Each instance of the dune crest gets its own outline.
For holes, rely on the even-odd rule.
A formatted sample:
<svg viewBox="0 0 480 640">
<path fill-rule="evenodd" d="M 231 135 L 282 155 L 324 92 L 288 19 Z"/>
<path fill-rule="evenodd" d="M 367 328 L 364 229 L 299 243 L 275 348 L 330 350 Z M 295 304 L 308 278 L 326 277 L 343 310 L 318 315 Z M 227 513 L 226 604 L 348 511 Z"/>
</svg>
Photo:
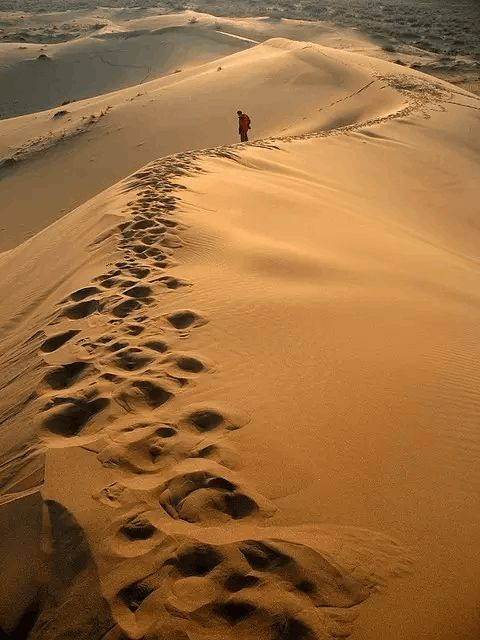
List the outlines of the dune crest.
<svg viewBox="0 0 480 640">
<path fill-rule="evenodd" d="M 18 476 L 33 477 L 27 461 L 21 470 L 15 467 L 16 453 L 3 464 L 6 482 L 3 503 L 21 504 L 41 490 L 48 512 L 29 511 L 39 531 L 37 558 L 49 579 L 37 582 L 38 595 L 13 630 L 30 619 L 29 638 L 54 638 L 70 632 L 79 637 L 176 637 L 180 632 L 197 639 L 207 632 L 213 637 L 252 638 L 262 633 L 274 638 L 334 637 L 340 628 L 348 629 L 354 618 L 352 607 L 362 602 L 392 573 L 407 568 L 405 552 L 394 541 L 362 531 L 308 531 L 319 549 L 303 543 L 301 527 L 290 538 L 288 527 L 267 526 L 277 508 L 241 480 L 241 455 L 229 441 L 229 435 L 249 424 L 249 414 L 212 401 L 183 406 L 181 396 L 189 384 L 198 385 L 209 366 L 201 357 L 175 348 L 208 321 L 197 310 L 185 309 L 159 314 L 160 301 L 193 284 L 169 274 L 185 228 L 175 217 L 180 177 L 202 172 L 197 161 L 208 156 L 236 159 L 231 151 L 217 150 L 162 160 L 133 176 L 123 189 L 137 196 L 121 212 L 126 220 L 89 242 L 90 252 L 115 237 L 123 257 L 91 283 L 69 294 L 55 312 L 45 333 L 39 331 L 29 339 L 46 365 L 36 391 L 24 404 L 25 412 L 37 416 L 39 463 L 45 468 L 41 483 L 19 493 Z M 69 483 L 59 482 L 69 467 L 80 481 L 74 494 Z M 357 565 L 357 553 L 366 543 L 371 559 L 364 569 Z M 72 600 L 86 612 L 80 619 L 70 609 Z M 372 573 L 375 554 L 387 554 Z M 11 562 L 19 562 L 14 549 L 10 549 Z M 341 562 L 355 566 L 355 577 Z M 3 626 L 11 632 L 14 617 Z M 24 598 L 33 585 L 25 584 Z M 343 548 L 338 561 L 336 547 Z M 71 574 L 64 574 L 71 562 Z"/>
<path fill-rule="evenodd" d="M 0 121 L 0 197 L 3 203 L 3 228 L 0 249 L 8 250 L 63 215 L 156 158 L 191 149 L 209 148 L 237 141 L 235 115 L 238 108 L 248 109 L 254 118 L 253 136 L 257 139 L 290 135 L 300 135 L 352 125 L 388 114 L 401 108 L 403 95 L 387 86 L 380 91 L 383 76 L 427 77 L 382 60 L 367 60 L 359 51 L 377 56 L 379 47 L 364 41 L 353 32 L 341 38 L 331 27 L 315 24 L 258 20 L 224 20 L 218 25 L 213 17 L 201 15 L 196 24 L 190 24 L 188 15 L 151 17 L 145 22 L 155 31 L 148 36 L 154 45 L 155 59 L 166 61 L 167 66 L 140 84 L 111 86 L 106 93 L 80 100 L 82 93 L 63 95 L 54 101 L 38 103 L 31 108 L 46 110 Z M 128 38 L 115 32 L 102 34 L 104 44 L 111 39 L 120 47 L 142 47 L 142 37 Z M 83 67 L 83 61 L 77 76 L 67 83 L 72 89 L 98 75 Z M 66 74 L 72 63 L 59 52 L 48 62 L 34 59 L 35 65 L 64 65 Z M 86 60 L 92 60 L 90 39 L 70 42 L 68 46 L 85 47 Z M 29 76 L 25 76 L 19 84 L 34 98 L 43 96 L 41 91 L 32 91 Z M 173 51 L 184 51 L 185 58 L 179 59 L 166 54 L 162 43 L 167 47 L 179 44 Z M 27 182 L 37 195 L 35 211 L 24 188 Z M 132 20 L 125 25 L 141 32 L 145 25 Z M 449 88 L 456 95 L 463 95 L 462 90 Z M 343 48 L 334 50 L 324 44 Z M 50 189 L 52 179 L 57 187 Z M 273 37 L 278 32 L 286 37 Z"/>
</svg>

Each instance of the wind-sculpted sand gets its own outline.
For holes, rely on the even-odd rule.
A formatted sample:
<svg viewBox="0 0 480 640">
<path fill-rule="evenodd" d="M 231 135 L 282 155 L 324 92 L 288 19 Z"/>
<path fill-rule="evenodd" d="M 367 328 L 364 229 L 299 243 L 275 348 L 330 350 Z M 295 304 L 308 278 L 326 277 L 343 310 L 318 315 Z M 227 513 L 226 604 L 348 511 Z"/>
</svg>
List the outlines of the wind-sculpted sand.
<svg viewBox="0 0 480 640">
<path fill-rule="evenodd" d="M 388 51 L 384 43 L 363 35 L 359 30 L 341 29 L 331 23 L 267 18 L 228 18 L 190 12 L 162 15 L 157 9 L 103 9 L 52 13 L 17 14 L 3 19 L 5 43 L 0 44 L 0 117 L 0 194 L 2 209 L 0 249 L 8 250 L 103 190 L 156 158 L 191 149 L 207 148 L 236 141 L 236 110 L 248 108 L 254 119 L 253 135 L 258 138 L 315 132 L 345 125 L 391 110 L 388 90 L 379 95 L 353 54 L 360 53 L 414 67 L 441 68 L 441 54 L 405 44 L 397 51 Z M 280 47 L 279 38 L 298 41 L 297 49 Z M 26 182 L 36 194 L 36 205 L 33 210 Z M 19 29 L 30 35 L 24 43 L 19 40 Z M 332 46 L 338 53 L 328 62 Z M 354 107 L 350 113 L 346 108 L 349 100 Z M 346 76 L 345 65 L 354 65 Z M 385 65 L 385 74 L 390 73 L 391 65 Z M 46 41 L 35 42 L 42 33 Z"/>
<path fill-rule="evenodd" d="M 137 194 L 121 211 L 124 221 L 88 243 L 91 251 L 115 237 L 120 252 L 115 263 L 86 286 L 74 291 L 58 304 L 47 325 L 28 340 L 34 348 L 30 357 L 39 358 L 37 391 L 24 402 L 24 412 L 35 417 L 34 447 L 43 451 L 33 463 L 43 468 L 41 484 L 18 491 L 23 468 L 8 477 L 19 450 L 4 465 L 5 480 L 4 509 L 32 499 L 40 488 L 47 511 L 37 525 L 43 543 L 37 552 L 40 556 L 46 544 L 51 550 L 41 560 L 49 577 L 45 585 L 38 579 L 36 599 L 16 625 L 27 624 L 30 638 L 49 638 L 72 632 L 77 637 L 204 637 L 225 637 L 313 638 L 346 633 L 356 615 L 350 609 L 365 600 L 386 576 L 407 568 L 407 554 L 393 540 L 364 531 L 309 531 L 318 548 L 302 541 L 302 529 L 266 525 L 278 509 L 242 477 L 242 452 L 229 435 L 251 423 L 252 413 L 227 404 L 221 396 L 194 402 L 188 387 L 202 387 L 202 377 L 212 375 L 217 365 L 187 348 L 191 336 L 210 321 L 200 311 L 176 307 L 174 299 L 181 291 L 194 289 L 194 283 L 170 274 L 186 227 L 175 217 L 177 176 L 195 174 L 203 157 L 235 158 L 231 151 L 216 151 L 164 160 L 135 175 L 121 190 Z M 362 546 L 367 545 L 370 561 L 365 567 L 349 570 Z M 13 570 L 20 560 L 13 549 L 8 549 Z M 41 515 L 30 508 L 25 517 L 36 521 Z M 3 626 L 11 632 L 14 615 Z M 19 587 L 28 593 L 35 585 L 25 584 Z M 374 557 L 385 555 L 385 564 Z M 340 560 L 333 552 L 340 546 Z"/>
<path fill-rule="evenodd" d="M 1 638 L 108 640 L 315 640 L 350 636 L 354 639 L 476 638 L 478 634 L 478 415 L 478 211 L 479 101 L 475 96 L 413 71 L 354 54 L 278 38 L 225 59 L 241 73 L 248 69 L 279 96 L 300 95 L 303 112 L 288 122 L 288 101 L 254 142 L 179 152 L 157 159 L 90 199 L 48 227 L 0 256 L 1 282 L 0 554 L 4 587 L 0 595 Z M 229 78 L 206 66 L 171 88 L 177 109 L 184 87 L 225 95 L 231 90 Z M 115 137 L 114 108 L 94 126 Z M 181 112 L 171 112 L 171 145 L 184 127 Z M 123 139 L 138 139 L 133 111 Z M 53 167 L 67 158 L 47 151 L 41 157 Z M 117 149 L 115 170 L 120 176 L 127 165 Z M 267 94 L 257 95 L 258 110 Z M 16 170 L 35 160 L 21 160 Z"/>
</svg>

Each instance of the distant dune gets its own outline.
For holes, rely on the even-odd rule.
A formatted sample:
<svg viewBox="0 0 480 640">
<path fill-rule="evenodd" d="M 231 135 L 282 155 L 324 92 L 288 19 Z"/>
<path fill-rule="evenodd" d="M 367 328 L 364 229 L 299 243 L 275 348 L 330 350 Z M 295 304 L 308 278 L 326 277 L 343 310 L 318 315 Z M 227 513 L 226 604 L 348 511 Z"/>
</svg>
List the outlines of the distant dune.
<svg viewBox="0 0 480 640">
<path fill-rule="evenodd" d="M 107 0 L 102 6 L 122 8 L 118 12 L 126 18 L 136 14 L 148 15 L 160 11 L 173 13 L 191 9 L 220 16 L 268 16 L 277 21 L 284 18 L 328 21 L 338 27 L 352 27 L 374 38 L 395 59 L 407 64 L 412 48 L 423 58 L 426 51 L 439 58 L 433 64 L 426 58 L 414 63 L 424 70 L 473 92 L 480 93 L 480 6 L 477 0 L 387 0 L 378 3 L 367 0 L 297 0 L 294 4 L 289 0 L 279 0 L 265 5 L 252 0 L 198 0 L 194 3 L 175 0 L 162 0 L 161 4 L 156 0 Z M 33 12 L 47 17 L 49 12 L 64 10 L 101 13 L 106 9 L 99 9 L 97 0 L 4 0 L 1 8 L 7 12 L 16 11 L 24 18 L 23 12 Z M 8 41 L 10 37 L 10 25 L 7 20 L 6 28 L 0 38 Z M 57 32 L 49 37 L 62 38 L 64 34 Z M 23 34 L 28 40 L 29 32 L 22 29 Z M 37 39 L 39 34 L 34 28 L 33 34 Z"/>
<path fill-rule="evenodd" d="M 51 47 L 48 60 L 14 62 L 23 92 L 33 64 L 58 64 L 66 84 L 77 46 L 77 87 L 100 94 L 43 110 L 49 92 L 32 97 L 27 114 L 0 121 L 1 272 L 0 355 L 0 634 L 1 640 L 322 640 L 351 636 L 352 640 L 478 639 L 479 505 L 479 219 L 480 98 L 455 86 L 373 55 L 379 48 L 360 37 L 322 25 L 264 20 L 224 20 L 189 14 L 157 18 L 157 35 L 137 21 L 128 37 L 108 26 Z M 99 61 L 94 48 L 119 45 L 155 58 L 140 45 L 158 38 L 156 78 L 143 81 L 134 74 L 92 77 Z M 251 143 L 239 144 L 236 127 L 236 108 L 245 109 L 252 118 Z"/>
</svg>

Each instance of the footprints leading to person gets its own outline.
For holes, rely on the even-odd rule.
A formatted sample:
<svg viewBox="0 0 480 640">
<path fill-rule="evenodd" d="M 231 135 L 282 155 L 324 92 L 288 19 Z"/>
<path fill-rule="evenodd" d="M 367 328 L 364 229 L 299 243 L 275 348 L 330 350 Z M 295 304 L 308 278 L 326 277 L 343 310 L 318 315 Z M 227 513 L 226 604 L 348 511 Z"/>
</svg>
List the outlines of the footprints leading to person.
<svg viewBox="0 0 480 640">
<path fill-rule="evenodd" d="M 187 353 L 174 353 L 166 340 L 157 338 L 158 334 L 174 331 L 176 336 L 184 338 L 195 328 L 205 324 L 206 319 L 193 310 L 177 310 L 151 320 L 148 309 L 163 292 L 172 292 L 191 285 L 186 281 L 165 273 L 165 267 L 172 264 L 172 251 L 182 243 L 176 234 L 183 227 L 169 217 L 175 199 L 168 197 L 154 198 L 152 193 L 138 202 L 130 220 L 117 226 L 125 259 L 117 261 L 105 274 L 98 276 L 92 284 L 74 291 L 60 304 L 57 318 L 52 324 L 77 323 L 75 327 L 46 338 L 40 348 L 49 363 L 49 354 L 54 354 L 53 365 L 42 381 L 45 399 L 41 412 L 41 424 L 45 431 L 68 438 L 91 433 L 100 427 L 96 418 L 108 405 L 121 408 L 120 414 L 158 410 L 198 375 L 211 369 L 201 358 Z M 107 323 L 111 328 L 104 334 L 90 339 L 91 327 Z M 64 348 L 70 357 L 61 360 Z"/>
<path fill-rule="evenodd" d="M 119 415 L 158 410 L 200 375 L 210 371 L 212 367 L 200 355 L 173 351 L 168 340 L 153 337 L 148 315 L 138 315 L 133 320 L 113 327 L 111 331 L 92 338 L 86 337 L 86 329 L 74 329 L 58 333 L 44 340 L 41 349 L 47 359 L 54 355 L 53 363 L 44 376 L 42 383 L 44 403 L 40 408 L 41 425 L 46 434 L 50 433 L 67 438 L 95 433 L 99 428 L 100 421 L 96 420 L 96 415 L 104 408 L 98 398 L 107 398 L 113 412 Z M 155 319 L 155 332 L 168 334 L 170 323 L 165 320 L 163 330 Z M 86 287 L 80 296 L 96 295 L 93 286 L 89 292 Z M 78 356 L 62 359 L 63 349 L 68 347 L 66 354 Z M 202 431 L 204 427 L 201 419 L 193 418 L 198 421 L 197 430 Z M 193 318 L 200 318 L 198 314 L 189 312 Z M 151 337 L 144 337 L 145 331 Z"/>
<path fill-rule="evenodd" d="M 370 593 L 370 584 L 359 581 L 312 547 L 269 535 L 268 519 L 275 513 L 275 507 L 241 479 L 241 459 L 231 433 L 247 425 L 250 417 L 216 402 L 191 403 L 180 395 L 213 373 L 215 367 L 202 355 L 184 348 L 186 338 L 206 324 L 207 318 L 188 305 L 190 283 L 170 272 L 183 228 L 171 214 L 177 205 L 176 177 L 191 170 L 191 154 L 153 164 L 135 175 L 128 187 L 137 189 L 138 197 L 128 205 L 130 217 L 113 229 L 122 256 L 91 283 L 72 292 L 59 304 L 54 321 L 39 350 L 48 367 L 40 383 L 39 418 L 46 447 L 84 446 L 93 464 L 103 467 L 94 478 L 110 477 L 92 497 L 104 511 L 107 532 L 104 559 L 112 560 L 106 595 L 118 623 L 108 638 L 124 638 L 196 640 L 315 640 L 349 635 L 343 622 Z"/>
</svg>

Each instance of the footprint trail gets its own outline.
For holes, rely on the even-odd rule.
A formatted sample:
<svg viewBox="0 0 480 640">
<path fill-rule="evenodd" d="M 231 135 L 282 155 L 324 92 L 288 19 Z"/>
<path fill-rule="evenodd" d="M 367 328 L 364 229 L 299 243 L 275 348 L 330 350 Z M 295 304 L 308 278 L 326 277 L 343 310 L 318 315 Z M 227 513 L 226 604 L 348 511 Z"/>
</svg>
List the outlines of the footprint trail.
<svg viewBox="0 0 480 640">
<path fill-rule="evenodd" d="M 72 292 L 61 303 L 39 351 L 48 367 L 38 390 L 39 420 L 45 449 L 53 454 L 76 446 L 93 459 L 92 478 L 101 473 L 112 480 L 90 495 L 91 509 L 101 510 L 107 533 L 88 550 L 89 561 L 95 564 L 111 617 L 109 630 L 88 637 L 114 640 L 317 640 L 349 635 L 359 605 L 379 586 L 380 578 L 369 570 L 355 572 L 308 543 L 289 538 L 288 529 L 268 526 L 276 507 L 241 478 L 241 453 L 231 441 L 231 433 L 248 425 L 249 417 L 236 410 L 218 408 L 216 398 L 199 405 L 184 404 L 182 396 L 191 384 L 201 385 L 202 377 L 211 375 L 214 365 L 205 356 L 188 350 L 188 338 L 210 321 L 201 310 L 182 306 L 165 314 L 161 303 L 196 286 L 173 275 L 176 249 L 182 246 L 183 224 L 175 216 L 184 177 L 203 172 L 198 161 L 205 156 L 236 158 L 231 150 L 219 149 L 209 152 L 185 153 L 153 163 L 130 178 L 124 189 L 135 194 L 124 212 L 125 219 L 113 230 L 122 257 L 80 289 Z M 55 627 L 55 617 L 38 614 L 31 637 L 61 638 Z M 388 543 L 396 567 L 402 566 L 402 550 L 393 542 Z M 68 590 L 56 595 L 59 608 L 69 600 Z M 40 612 L 45 611 L 48 599 L 39 603 Z"/>
</svg>

